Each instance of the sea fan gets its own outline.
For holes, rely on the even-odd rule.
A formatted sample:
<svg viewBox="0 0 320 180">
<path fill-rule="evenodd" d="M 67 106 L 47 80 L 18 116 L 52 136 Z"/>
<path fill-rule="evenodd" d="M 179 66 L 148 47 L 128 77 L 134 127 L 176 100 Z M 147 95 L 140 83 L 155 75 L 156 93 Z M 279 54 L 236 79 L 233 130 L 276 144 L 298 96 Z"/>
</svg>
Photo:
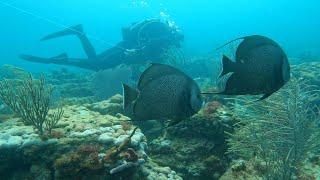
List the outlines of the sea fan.
<svg viewBox="0 0 320 180">
<path fill-rule="evenodd" d="M 32 125 L 37 129 L 40 136 L 44 137 L 47 135 L 51 135 L 52 130 L 61 118 L 64 112 L 61 107 L 56 112 L 49 114 L 50 107 L 49 109 L 52 93 L 53 87 L 46 85 L 44 76 L 42 75 L 39 80 L 35 80 L 30 74 L 27 80 L 23 80 L 22 85 L 18 86 L 12 81 L 5 79 L 0 82 L 0 100 L 9 107 L 11 108 L 11 110 L 21 117 L 22 122 L 26 125 Z"/>
<path fill-rule="evenodd" d="M 255 158 L 263 161 L 265 166 L 264 178 L 269 179 L 289 179 L 298 175 L 304 162 L 306 161 L 309 153 L 319 154 L 320 144 L 320 133 L 318 125 L 320 120 L 319 111 L 319 106 L 313 103 L 319 99 L 319 91 L 306 83 L 296 79 L 292 79 L 283 89 L 266 100 L 252 103 L 248 100 L 243 99 L 238 101 L 234 109 L 235 115 L 239 122 L 236 126 L 236 130 L 229 140 L 229 152 L 238 155 L 243 158 L 250 159 Z"/>
<path fill-rule="evenodd" d="M 93 88 L 95 93 L 95 95 L 99 100 L 103 100 L 108 98 L 118 93 L 122 93 L 122 83 L 129 83 L 132 75 L 132 71 L 131 68 L 124 66 L 120 66 L 118 67 L 97 72 L 94 77 L 92 83 Z"/>
</svg>

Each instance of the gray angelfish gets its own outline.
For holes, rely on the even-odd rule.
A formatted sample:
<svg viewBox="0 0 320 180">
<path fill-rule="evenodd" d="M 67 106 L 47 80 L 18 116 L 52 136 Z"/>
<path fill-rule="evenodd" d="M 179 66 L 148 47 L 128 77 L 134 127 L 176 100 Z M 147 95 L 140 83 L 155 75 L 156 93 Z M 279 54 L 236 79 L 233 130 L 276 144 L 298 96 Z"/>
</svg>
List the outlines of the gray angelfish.
<svg viewBox="0 0 320 180">
<path fill-rule="evenodd" d="M 132 88 L 125 84 L 123 84 L 124 101 L 124 108 L 126 113 L 134 120 L 151 120 L 170 119 L 176 122 L 178 122 L 195 114 L 201 109 L 203 103 L 200 90 L 196 82 L 184 73 L 173 67 L 161 64 L 153 64 L 143 72 L 138 83 L 137 89 Z"/>
<path fill-rule="evenodd" d="M 232 72 L 232 74 L 227 80 L 223 91 L 217 94 L 236 95 L 254 95 L 265 94 L 259 99 L 261 100 L 266 98 L 281 88 L 290 78 L 290 68 L 287 56 L 280 46 L 274 41 L 266 37 L 258 35 L 255 35 L 237 39 L 244 39 L 239 45 L 237 49 L 235 62 L 231 61 L 227 56 L 223 56 L 222 62 L 223 68 L 220 77 Z M 229 42 L 233 42 L 234 40 Z"/>
</svg>

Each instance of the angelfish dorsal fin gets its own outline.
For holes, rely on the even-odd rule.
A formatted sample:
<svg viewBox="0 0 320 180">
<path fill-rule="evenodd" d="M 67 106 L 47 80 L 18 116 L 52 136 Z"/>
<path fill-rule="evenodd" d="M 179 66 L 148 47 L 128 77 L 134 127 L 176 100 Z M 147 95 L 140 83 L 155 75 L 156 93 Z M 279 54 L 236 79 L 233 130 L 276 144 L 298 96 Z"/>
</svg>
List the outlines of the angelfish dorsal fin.
<svg viewBox="0 0 320 180">
<path fill-rule="evenodd" d="M 143 89 L 147 84 L 153 80 L 154 80 L 163 76 L 175 74 L 177 75 L 181 75 L 186 77 L 185 73 L 184 73 L 176 68 L 172 67 L 168 65 L 157 63 L 152 63 L 151 66 L 146 69 L 141 75 L 139 80 L 138 87 L 139 90 Z"/>
<path fill-rule="evenodd" d="M 218 50 L 232 43 L 233 42 L 237 41 L 238 40 L 246 38 L 247 37 L 239 37 L 241 38 L 237 38 L 230 41 L 222 45 L 215 49 Z"/>
<path fill-rule="evenodd" d="M 135 89 L 129 86 L 130 85 L 122 84 L 123 88 L 123 108 L 125 109 L 132 104 L 132 102 L 136 100 L 138 96 L 139 92 Z"/>
</svg>

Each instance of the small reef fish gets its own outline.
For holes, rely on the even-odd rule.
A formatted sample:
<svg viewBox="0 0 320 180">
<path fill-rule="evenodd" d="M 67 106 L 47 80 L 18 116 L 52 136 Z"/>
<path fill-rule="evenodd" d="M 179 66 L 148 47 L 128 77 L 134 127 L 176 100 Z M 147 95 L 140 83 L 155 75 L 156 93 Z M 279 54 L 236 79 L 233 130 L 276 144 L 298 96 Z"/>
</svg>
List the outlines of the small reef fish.
<svg viewBox="0 0 320 180">
<path fill-rule="evenodd" d="M 245 37 L 238 38 L 229 42 L 222 46 L 222 47 L 230 43 L 240 39 L 244 39 L 237 48 L 236 53 L 235 62 L 231 61 L 227 56 L 223 55 L 222 61 L 223 69 L 219 77 L 221 77 L 229 73 L 233 73 L 227 80 L 223 91 L 216 94 L 235 95 L 254 95 L 265 94 L 259 99 L 261 100 L 265 99 L 278 90 L 290 79 L 290 68 L 287 56 L 280 46 L 274 41 L 266 37 L 258 35 L 253 35 Z"/>
<path fill-rule="evenodd" d="M 124 103 L 124 111 L 134 120 L 154 120 L 169 119 L 176 123 L 177 123 L 186 118 L 190 117 L 196 113 L 201 109 L 203 102 L 201 95 L 200 89 L 194 80 L 181 71 L 168 65 L 153 63 L 150 67 L 145 70 L 140 77 L 138 84 L 137 89 L 132 88 L 125 84 L 123 84 Z"/>
</svg>

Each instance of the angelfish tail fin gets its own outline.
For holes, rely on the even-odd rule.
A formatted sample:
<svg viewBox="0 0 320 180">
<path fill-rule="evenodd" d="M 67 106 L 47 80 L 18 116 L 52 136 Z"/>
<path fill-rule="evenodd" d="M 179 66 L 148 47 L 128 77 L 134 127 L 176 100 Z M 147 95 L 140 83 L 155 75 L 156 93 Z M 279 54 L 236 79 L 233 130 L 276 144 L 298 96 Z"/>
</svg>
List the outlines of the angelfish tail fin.
<svg viewBox="0 0 320 180">
<path fill-rule="evenodd" d="M 72 26 L 65 29 L 61 31 L 56 32 L 48 35 L 42 38 L 41 41 L 43 41 L 51 39 L 60 37 L 70 35 L 76 35 L 81 34 L 83 33 L 83 29 L 81 24 L 77 24 L 79 25 Z"/>
<path fill-rule="evenodd" d="M 126 109 L 132 104 L 132 102 L 136 100 L 138 96 L 139 92 L 135 89 L 126 84 L 123 83 L 122 85 L 123 87 L 123 108 Z"/>
<path fill-rule="evenodd" d="M 227 56 L 223 55 L 222 62 L 222 70 L 219 76 L 220 77 L 221 77 L 231 72 L 234 72 L 236 68 L 236 63 L 230 60 Z"/>
</svg>

